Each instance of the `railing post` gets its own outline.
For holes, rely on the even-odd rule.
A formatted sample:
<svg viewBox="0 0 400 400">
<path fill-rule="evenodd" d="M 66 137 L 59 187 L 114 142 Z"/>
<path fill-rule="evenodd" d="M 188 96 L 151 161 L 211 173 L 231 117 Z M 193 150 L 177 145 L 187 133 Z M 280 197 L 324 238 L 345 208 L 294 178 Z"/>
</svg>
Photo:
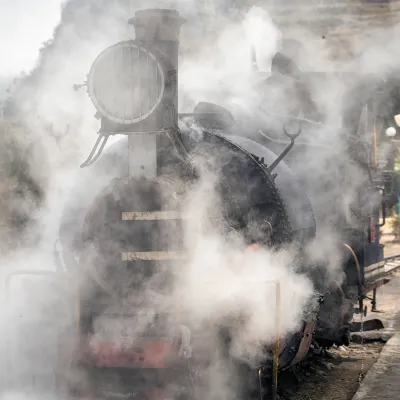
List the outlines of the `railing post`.
<svg viewBox="0 0 400 400">
<path fill-rule="evenodd" d="M 276 301 L 275 324 L 275 338 L 274 355 L 273 370 L 274 378 L 272 392 L 272 400 L 276 400 L 277 398 L 278 380 L 279 358 L 280 323 L 281 300 L 280 285 L 279 281 L 275 281 L 276 291 Z"/>
<path fill-rule="evenodd" d="M 372 312 L 376 312 L 377 308 L 376 310 L 376 294 L 377 290 L 375 287 L 373 290 L 373 295 L 371 304 L 372 304 L 371 312 L 372 310 Z"/>
</svg>

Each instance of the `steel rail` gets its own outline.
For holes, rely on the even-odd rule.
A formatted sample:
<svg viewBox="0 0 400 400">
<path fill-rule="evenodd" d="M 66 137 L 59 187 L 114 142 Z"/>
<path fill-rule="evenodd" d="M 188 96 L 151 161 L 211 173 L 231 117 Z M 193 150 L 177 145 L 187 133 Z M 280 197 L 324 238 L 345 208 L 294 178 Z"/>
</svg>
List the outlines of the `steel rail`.
<svg viewBox="0 0 400 400">
<path fill-rule="evenodd" d="M 398 253 L 393 255 L 385 257 L 384 256 L 385 266 L 385 271 L 386 275 L 388 275 L 400 268 L 400 253 Z"/>
<path fill-rule="evenodd" d="M 387 284 L 391 281 L 390 276 L 391 275 L 400 268 L 400 253 L 398 253 L 393 255 L 387 256 L 383 258 L 382 272 L 378 273 L 377 279 L 373 279 L 369 282 L 364 282 L 364 298 L 371 300 L 372 307 L 371 311 L 377 311 L 376 306 L 377 289 L 382 286 Z M 367 296 L 367 293 L 369 293 L 372 292 L 372 298 Z"/>
</svg>

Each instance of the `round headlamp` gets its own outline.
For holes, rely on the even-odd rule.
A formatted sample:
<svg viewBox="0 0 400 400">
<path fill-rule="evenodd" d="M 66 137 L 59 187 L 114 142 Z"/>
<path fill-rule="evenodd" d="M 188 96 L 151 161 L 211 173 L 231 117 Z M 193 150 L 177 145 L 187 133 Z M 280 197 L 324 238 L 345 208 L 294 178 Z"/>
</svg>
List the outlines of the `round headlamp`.
<svg viewBox="0 0 400 400">
<path fill-rule="evenodd" d="M 132 41 L 118 43 L 104 50 L 93 63 L 88 78 L 88 93 L 95 107 L 102 116 L 114 122 L 121 124 L 131 124 L 139 122 L 151 115 L 161 102 L 165 91 L 165 78 L 163 66 L 153 53 L 148 49 Z"/>
</svg>

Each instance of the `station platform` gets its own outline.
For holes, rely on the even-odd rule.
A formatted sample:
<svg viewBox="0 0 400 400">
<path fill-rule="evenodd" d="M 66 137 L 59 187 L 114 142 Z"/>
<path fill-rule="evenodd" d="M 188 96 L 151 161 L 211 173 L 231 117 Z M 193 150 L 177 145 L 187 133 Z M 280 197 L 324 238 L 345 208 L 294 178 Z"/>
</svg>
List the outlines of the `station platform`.
<svg viewBox="0 0 400 400">
<path fill-rule="evenodd" d="M 384 329 L 378 332 L 385 338 L 391 337 L 384 346 L 375 363 L 371 366 L 352 400 L 400 400 L 400 269 L 391 274 L 391 282 L 378 290 L 378 313 L 370 312 L 365 320 L 378 318 L 384 323 Z"/>
<path fill-rule="evenodd" d="M 352 400 L 400 400 L 400 333 L 397 333 L 391 337 L 384 347 L 376 363 L 371 367 Z"/>
</svg>

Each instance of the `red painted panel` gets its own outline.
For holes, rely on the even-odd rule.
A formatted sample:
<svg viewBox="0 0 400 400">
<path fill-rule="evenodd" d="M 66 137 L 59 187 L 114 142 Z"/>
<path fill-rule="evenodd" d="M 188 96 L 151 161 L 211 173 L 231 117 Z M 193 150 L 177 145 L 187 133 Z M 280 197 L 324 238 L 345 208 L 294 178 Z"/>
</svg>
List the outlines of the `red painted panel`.
<svg viewBox="0 0 400 400">
<path fill-rule="evenodd" d="M 86 361 L 92 365 L 106 367 L 148 368 L 166 368 L 169 363 L 174 357 L 175 353 L 167 339 L 141 339 L 135 342 L 134 345 L 127 346 L 123 344 L 109 341 L 100 340 L 96 338 L 90 338 L 87 348 L 82 353 L 87 354 Z"/>
<path fill-rule="evenodd" d="M 249 245 L 246 250 L 247 251 L 255 251 L 260 250 L 262 249 L 261 245 L 257 243 L 252 243 L 254 244 Z"/>
<path fill-rule="evenodd" d="M 168 398 L 171 396 L 169 396 L 167 391 L 162 389 L 155 389 L 145 394 L 145 399 L 148 400 L 163 400 Z"/>
</svg>

